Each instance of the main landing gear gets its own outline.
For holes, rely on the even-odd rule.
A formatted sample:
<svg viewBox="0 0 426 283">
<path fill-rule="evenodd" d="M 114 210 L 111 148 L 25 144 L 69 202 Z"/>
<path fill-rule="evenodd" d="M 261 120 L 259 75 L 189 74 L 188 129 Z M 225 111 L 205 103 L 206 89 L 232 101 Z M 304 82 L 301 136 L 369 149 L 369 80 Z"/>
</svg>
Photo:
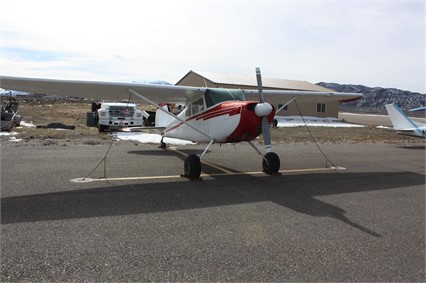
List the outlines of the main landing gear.
<svg viewBox="0 0 426 283">
<path fill-rule="evenodd" d="M 195 154 L 191 154 L 184 160 L 184 174 L 183 176 L 191 180 L 199 180 L 201 173 L 201 161 L 199 156 Z M 272 152 L 268 152 L 263 156 L 262 161 L 263 172 L 269 175 L 277 175 L 280 168 L 280 161 L 279 157 L 276 153 Z"/>
<path fill-rule="evenodd" d="M 200 156 L 195 154 L 189 154 L 184 161 L 184 173 L 182 176 L 187 178 L 191 180 L 200 180 L 201 170 L 201 159 L 207 151 L 210 146 L 212 145 L 213 141 L 211 141 Z M 272 175 L 276 175 L 280 168 L 280 160 L 278 155 L 273 152 L 269 152 L 264 155 L 261 153 L 253 143 L 249 142 L 249 143 L 262 157 L 262 166 L 264 174 Z M 162 138 L 160 148 L 165 149 L 167 145 L 163 142 Z"/>
<path fill-rule="evenodd" d="M 208 150 L 213 143 L 215 141 L 212 139 L 204 150 L 202 154 L 199 156 L 195 154 L 189 154 L 187 158 L 185 159 L 184 164 L 184 174 L 183 176 L 191 180 L 200 180 L 201 170 L 201 159 Z"/>
<path fill-rule="evenodd" d="M 210 142 L 201 155 L 199 156 L 195 154 L 189 154 L 185 160 L 184 163 L 184 174 L 181 176 L 187 178 L 191 180 L 200 180 L 201 170 L 201 159 L 203 156 L 207 151 L 212 144 L 213 144 L 214 140 L 211 140 Z M 164 149 L 167 147 L 166 143 L 163 141 L 164 137 L 163 135 L 160 142 L 159 148 Z"/>
<path fill-rule="evenodd" d="M 199 178 L 201 174 L 201 162 L 199 157 L 197 156 L 199 155 L 191 154 L 185 159 L 184 164 L 184 177 L 188 178 L 192 180 L 199 179 Z"/>
</svg>

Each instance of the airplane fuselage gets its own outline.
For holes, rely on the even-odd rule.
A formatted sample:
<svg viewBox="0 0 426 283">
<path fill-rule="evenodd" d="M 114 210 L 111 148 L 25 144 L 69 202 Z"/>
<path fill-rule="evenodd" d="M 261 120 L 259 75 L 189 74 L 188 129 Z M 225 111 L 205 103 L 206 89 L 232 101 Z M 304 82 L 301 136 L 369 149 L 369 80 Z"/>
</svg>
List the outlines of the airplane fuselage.
<svg viewBox="0 0 426 283">
<path fill-rule="evenodd" d="M 254 139 L 262 133 L 261 118 L 256 115 L 254 109 L 258 102 L 256 101 L 225 101 L 192 115 L 188 116 L 188 111 L 183 111 L 177 116 L 188 124 L 183 123 L 177 120 L 168 125 L 164 133 L 165 136 L 181 139 L 190 140 L 196 142 L 208 142 L 213 138 L 216 143 L 232 143 L 244 141 L 250 141 Z M 275 108 L 267 117 L 269 122 L 271 122 L 275 114 Z M 192 126 L 207 134 L 208 136 L 204 135 L 189 126 Z"/>
</svg>

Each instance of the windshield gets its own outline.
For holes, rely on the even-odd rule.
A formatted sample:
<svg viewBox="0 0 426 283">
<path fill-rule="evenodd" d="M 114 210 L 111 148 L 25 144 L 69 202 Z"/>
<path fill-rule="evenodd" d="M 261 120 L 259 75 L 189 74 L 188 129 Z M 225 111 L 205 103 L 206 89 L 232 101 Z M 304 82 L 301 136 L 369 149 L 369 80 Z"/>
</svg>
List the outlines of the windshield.
<svg viewBox="0 0 426 283">
<path fill-rule="evenodd" d="M 241 90 L 218 89 L 217 89 L 207 89 L 205 95 L 206 106 L 208 107 L 208 108 L 221 102 L 232 100 L 234 100 L 245 101 L 246 99 L 243 91 Z"/>
</svg>

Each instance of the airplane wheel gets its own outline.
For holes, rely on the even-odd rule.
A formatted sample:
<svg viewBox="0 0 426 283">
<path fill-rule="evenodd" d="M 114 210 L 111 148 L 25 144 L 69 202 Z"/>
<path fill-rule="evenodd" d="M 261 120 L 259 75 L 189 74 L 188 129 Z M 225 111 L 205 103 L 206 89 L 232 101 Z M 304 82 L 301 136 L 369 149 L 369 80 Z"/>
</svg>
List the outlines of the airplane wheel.
<svg viewBox="0 0 426 283">
<path fill-rule="evenodd" d="M 201 173 L 201 163 L 200 159 L 197 155 L 193 154 L 191 154 L 185 159 L 184 166 L 184 173 L 185 177 L 192 179 L 198 179 Z"/>
<path fill-rule="evenodd" d="M 269 153 L 266 153 L 263 159 L 262 164 L 263 168 L 263 172 L 270 175 L 275 174 L 279 171 L 280 167 L 280 160 L 277 154 L 276 154 L 272 152 L 267 152 Z"/>
</svg>

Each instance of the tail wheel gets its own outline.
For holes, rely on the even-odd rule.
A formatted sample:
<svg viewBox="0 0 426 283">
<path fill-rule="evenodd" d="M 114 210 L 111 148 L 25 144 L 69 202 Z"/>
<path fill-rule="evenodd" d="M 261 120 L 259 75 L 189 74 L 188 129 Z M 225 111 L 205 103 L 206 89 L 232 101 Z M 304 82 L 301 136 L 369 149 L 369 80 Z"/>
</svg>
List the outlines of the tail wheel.
<svg viewBox="0 0 426 283">
<path fill-rule="evenodd" d="M 185 159 L 184 166 L 184 173 L 185 177 L 192 179 L 196 179 L 200 177 L 201 171 L 201 163 L 200 159 L 197 155 L 193 154 L 191 154 Z"/>
<path fill-rule="evenodd" d="M 269 152 L 264 155 L 264 157 L 262 163 L 263 168 L 263 172 L 270 175 L 275 174 L 279 171 L 280 167 L 280 160 L 277 154 L 276 154 L 272 152 Z"/>
</svg>

